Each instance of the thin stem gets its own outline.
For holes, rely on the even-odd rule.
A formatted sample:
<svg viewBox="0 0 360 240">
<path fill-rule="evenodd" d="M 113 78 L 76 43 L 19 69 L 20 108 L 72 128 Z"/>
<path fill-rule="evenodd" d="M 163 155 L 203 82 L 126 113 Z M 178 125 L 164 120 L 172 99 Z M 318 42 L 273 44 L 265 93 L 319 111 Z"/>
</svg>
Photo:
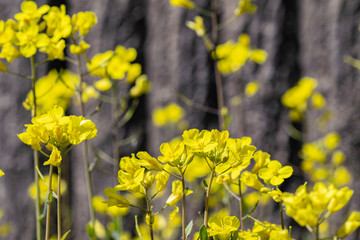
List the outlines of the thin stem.
<svg viewBox="0 0 360 240">
<path fill-rule="evenodd" d="M 222 78 L 217 66 L 217 62 L 215 61 L 213 62 L 216 85 L 217 98 L 218 106 L 218 115 L 219 129 L 222 130 L 224 129 L 224 121 L 225 123 L 224 117 L 222 113 L 224 106 L 224 100 L 222 82 Z M 217 6 L 218 3 L 217 0 L 213 0 L 211 1 L 212 9 L 213 13 L 211 18 L 212 32 L 212 39 L 215 47 L 218 43 L 218 38 L 219 36 L 218 31 Z"/>
<path fill-rule="evenodd" d="M 209 198 L 210 194 L 211 187 L 212 183 L 215 173 L 215 168 L 211 170 L 210 180 L 209 181 L 208 186 L 206 190 L 205 204 L 204 217 L 204 226 L 207 227 L 208 217 Z"/>
<path fill-rule="evenodd" d="M 163 167 L 163 171 L 164 171 L 174 177 L 178 179 L 178 180 L 182 180 L 181 177 L 178 176 L 168 171 L 164 168 Z"/>
<path fill-rule="evenodd" d="M 226 26 L 238 18 L 238 16 L 234 15 L 232 17 L 227 20 L 223 23 L 218 25 L 218 30 L 221 30 Z"/>
<path fill-rule="evenodd" d="M 150 221 L 149 220 L 148 225 L 149 227 L 151 240 L 154 240 L 153 224 L 152 220 L 153 218 L 154 217 L 152 213 L 152 209 L 150 203 L 150 199 L 148 198 L 148 194 L 146 189 L 145 188 L 144 186 L 145 191 L 145 195 L 147 204 L 147 214 L 149 215 Z"/>
<path fill-rule="evenodd" d="M 240 218 L 241 230 L 244 231 L 243 215 L 242 198 L 243 200 L 242 196 L 242 192 L 241 183 L 240 177 L 238 182 L 239 184 L 239 204 Z"/>
<path fill-rule="evenodd" d="M 50 165 L 49 176 L 49 181 L 48 194 L 47 205 L 46 222 L 46 228 L 45 239 L 47 240 L 49 239 L 50 227 L 50 216 L 51 210 L 52 196 L 51 197 L 48 195 L 52 194 L 52 181 L 53 169 L 53 165 Z"/>
<path fill-rule="evenodd" d="M 183 191 L 182 202 L 182 237 L 183 235 L 182 239 L 185 240 L 186 240 L 186 235 L 185 231 L 186 225 L 186 198 L 185 200 L 186 196 L 185 190 L 186 192 L 185 185 L 185 179 L 184 174 L 180 169 L 181 173 L 181 179 Z"/>
<path fill-rule="evenodd" d="M 37 172 L 37 170 L 39 166 L 39 152 L 34 150 L 34 180 L 36 188 L 35 213 L 36 211 L 36 232 L 37 240 L 42 240 L 41 213 L 40 191 L 39 180 L 39 176 Z M 36 86 L 36 80 L 37 76 L 36 74 L 35 59 L 33 55 L 30 59 L 31 71 L 32 92 L 33 94 L 33 104 L 31 114 L 32 118 L 37 116 L 37 112 L 36 89 L 35 84 Z M 20 76 L 23 77 L 28 78 L 25 76 Z"/>
<path fill-rule="evenodd" d="M 319 240 L 319 225 L 318 223 L 315 227 L 315 240 Z"/>
<path fill-rule="evenodd" d="M 57 191 L 57 232 L 58 240 L 61 240 L 62 233 L 61 232 L 61 164 L 58 168 L 58 174 Z"/>
<path fill-rule="evenodd" d="M 281 200 L 279 203 L 280 212 L 281 226 L 283 230 L 285 227 L 284 223 L 284 219 L 283 215 L 285 215 L 283 213 L 284 209 L 283 208 Z"/>
<path fill-rule="evenodd" d="M 6 72 L 12 75 L 26 79 L 27 79 L 31 80 L 32 78 L 32 77 L 21 74 L 14 72 L 13 72 L 9 70 L 6 71 Z"/>
<path fill-rule="evenodd" d="M 118 113 L 117 115 L 118 107 L 118 81 L 114 80 L 112 80 L 111 95 L 111 103 L 112 123 L 113 127 L 112 130 L 112 134 L 113 154 L 113 163 L 114 165 L 113 170 L 113 174 L 115 181 L 117 178 L 117 173 L 119 169 L 119 162 L 118 164 L 119 158 L 119 152 L 118 141 L 119 143 L 118 136 L 118 128 L 116 127 L 118 123 Z"/>
<path fill-rule="evenodd" d="M 94 233 L 95 233 L 95 213 L 92 203 L 93 193 L 92 185 L 89 167 L 89 149 L 88 142 L 86 139 L 83 143 L 84 166 L 85 171 L 86 183 L 88 195 L 88 200 L 90 215 L 90 219 L 91 223 Z M 81 115 L 85 117 L 85 108 L 84 103 L 82 99 L 82 95 L 83 91 L 81 86 L 83 81 L 82 76 L 82 64 L 80 55 L 77 55 L 78 66 L 79 80 L 79 93 L 80 103 Z M 95 234 L 94 235 L 94 239 L 97 239 L 96 234 Z"/>
<path fill-rule="evenodd" d="M 223 185 L 228 193 L 229 193 L 236 199 L 240 202 L 241 201 L 240 197 L 235 194 L 229 187 L 227 184 L 223 183 Z"/>
</svg>

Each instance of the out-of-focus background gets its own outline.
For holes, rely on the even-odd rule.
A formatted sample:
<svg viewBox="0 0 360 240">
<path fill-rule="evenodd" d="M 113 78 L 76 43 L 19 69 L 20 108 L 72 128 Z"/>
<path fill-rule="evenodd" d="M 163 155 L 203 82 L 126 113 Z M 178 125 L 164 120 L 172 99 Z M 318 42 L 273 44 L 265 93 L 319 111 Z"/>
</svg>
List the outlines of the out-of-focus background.
<svg viewBox="0 0 360 240">
<path fill-rule="evenodd" d="M 302 145 L 290 137 L 287 130 L 289 125 L 288 110 L 281 103 L 281 96 L 302 77 L 309 76 L 318 80 L 317 90 L 325 96 L 328 108 L 332 113 L 326 132 L 337 131 L 341 137 L 340 149 L 346 154 L 346 164 L 354 178 L 350 188 L 355 190 L 349 208 L 359 211 L 360 185 L 359 163 L 360 149 L 360 91 L 359 70 L 344 62 L 344 56 L 360 57 L 359 25 L 360 21 L 360 1 L 320 0 L 280 0 L 264 1 L 256 0 L 257 10 L 253 15 L 246 14 L 237 19 L 220 31 L 220 44 L 231 39 L 236 40 L 241 33 L 249 34 L 252 46 L 266 50 L 269 56 L 263 65 L 248 64 L 239 72 L 224 77 L 223 82 L 225 103 L 232 118 L 229 128 L 230 136 L 236 138 L 250 135 L 256 147 L 271 154 L 271 158 L 298 166 L 300 161 L 298 153 Z M 65 4 L 68 12 L 91 11 L 96 13 L 98 22 L 85 39 L 91 46 L 89 56 L 112 49 L 119 44 L 136 49 L 138 53 L 137 62 L 141 63 L 152 84 L 151 91 L 140 99 L 140 104 L 133 118 L 119 133 L 124 139 L 138 132 L 138 138 L 120 148 L 120 155 L 125 156 L 144 149 L 154 156 L 159 156 L 159 145 L 180 134 L 176 128 L 159 128 L 152 123 L 152 113 L 154 109 L 174 102 L 184 107 L 189 128 L 210 129 L 219 128 L 217 116 L 185 103 L 179 97 L 179 93 L 202 106 L 217 108 L 216 89 L 211 59 L 202 40 L 185 25 L 186 21 L 195 19 L 196 12 L 171 6 L 167 0 L 98 0 L 35 1 L 40 5 L 45 4 L 54 5 Z M 4 240 L 35 239 L 35 223 L 33 201 L 28 197 L 27 190 L 33 179 L 32 149 L 18 140 L 17 134 L 25 130 L 24 125 L 30 122 L 30 113 L 21 106 L 30 87 L 30 82 L 1 72 L 0 77 L 0 168 L 7 174 L 0 180 L 0 207 L 5 211 L 2 220 L 11 223 L 11 232 Z M 71 151 L 68 163 L 63 171 L 68 183 L 69 192 L 64 201 L 68 204 L 71 222 L 66 223 L 72 228 L 71 239 L 87 239 L 85 226 L 89 219 L 84 169 L 80 151 Z M 98 137 L 93 143 L 111 154 L 111 126 L 108 119 L 110 107 L 105 105 L 91 118 L 98 125 Z M 96 168 L 92 175 L 95 194 L 102 194 L 103 188 L 115 186 L 115 181 L 112 172 L 105 166 Z M 316 113 L 307 115 L 303 126 L 305 141 L 313 141 L 325 135 L 317 130 Z M 20 9 L 21 0 L 0 0 L 1 20 L 12 18 Z M 241 104 L 234 104 L 233 100 L 243 92 L 244 85 L 255 80 L 261 84 L 255 98 L 242 98 Z M 231 16 L 238 3 L 234 0 L 222 0 L 219 6 L 219 20 L 226 20 Z M 30 73 L 28 59 L 22 59 L 10 64 L 12 71 Z M 39 70 L 39 74 L 43 74 L 53 67 L 74 69 L 69 63 L 51 63 Z M 210 9 L 210 0 L 193 0 L 197 5 L 205 9 Z M 294 189 L 302 183 L 295 178 L 287 187 Z M 74 105 L 68 110 L 68 114 L 79 114 L 78 106 Z M 348 239 L 359 239 L 359 234 L 355 233 Z M 210 20 L 205 18 L 205 27 L 210 27 Z M 304 176 L 300 174 L 297 179 L 304 180 Z"/>
</svg>

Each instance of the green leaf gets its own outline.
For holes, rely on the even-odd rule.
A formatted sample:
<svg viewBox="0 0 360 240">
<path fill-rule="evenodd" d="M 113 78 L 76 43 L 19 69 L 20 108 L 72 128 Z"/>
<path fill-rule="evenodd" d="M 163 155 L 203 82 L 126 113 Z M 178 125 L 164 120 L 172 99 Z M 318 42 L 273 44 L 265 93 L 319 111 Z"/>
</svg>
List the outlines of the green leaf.
<svg viewBox="0 0 360 240">
<path fill-rule="evenodd" d="M 204 184 L 205 188 L 208 188 L 208 184 L 207 184 L 206 180 L 203 180 L 203 186 Z"/>
<path fill-rule="evenodd" d="M 61 240 L 65 240 L 67 236 L 71 231 L 72 230 L 68 230 L 61 238 Z"/>
<path fill-rule="evenodd" d="M 89 239 L 96 239 L 95 231 L 93 227 L 92 227 L 90 223 L 86 225 L 86 228 Z"/>
<path fill-rule="evenodd" d="M 207 240 L 209 239 L 207 234 L 207 230 L 205 226 L 203 224 L 200 229 L 199 234 L 200 240 Z"/>
<path fill-rule="evenodd" d="M 186 234 L 185 239 L 187 239 L 187 238 L 190 234 L 192 230 L 193 226 L 193 220 L 191 220 L 185 229 L 185 236 Z"/>
</svg>

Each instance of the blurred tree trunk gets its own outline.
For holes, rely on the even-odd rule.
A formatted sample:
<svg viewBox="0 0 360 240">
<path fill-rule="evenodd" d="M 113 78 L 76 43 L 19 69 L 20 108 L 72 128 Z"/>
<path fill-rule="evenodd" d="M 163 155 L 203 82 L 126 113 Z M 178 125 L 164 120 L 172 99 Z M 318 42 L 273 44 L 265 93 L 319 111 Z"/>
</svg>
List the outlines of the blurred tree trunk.
<svg viewBox="0 0 360 240">
<path fill-rule="evenodd" d="M 283 93 L 303 76 L 315 77 L 319 82 L 318 88 L 325 96 L 334 117 L 327 131 L 338 131 L 343 139 L 341 147 L 345 152 L 354 177 L 353 189 L 359 189 L 359 167 L 356 160 L 360 153 L 360 134 L 359 111 L 360 105 L 358 71 L 343 62 L 344 54 L 359 57 L 358 29 L 360 1 L 324 0 L 320 1 L 304 0 L 275 0 L 271 1 L 255 1 L 259 8 L 254 15 L 246 15 L 237 19 L 220 32 L 220 44 L 230 39 L 235 40 L 242 33 L 249 33 L 252 46 L 268 51 L 268 59 L 264 65 L 247 64 L 240 72 L 227 76 L 223 80 L 225 103 L 232 117 L 229 133 L 235 138 L 245 135 L 252 137 L 254 146 L 273 155 L 272 159 L 299 165 L 298 151 L 301 145 L 288 136 L 287 129 L 289 122 L 286 109 L 282 107 L 280 100 Z M 152 91 L 141 99 L 141 103 L 132 121 L 118 133 L 124 138 L 143 128 L 143 134 L 133 145 L 121 148 L 121 156 L 140 150 L 146 150 L 155 156 L 159 154 L 159 145 L 180 134 L 174 129 L 154 127 L 151 114 L 155 107 L 162 106 L 175 101 L 186 109 L 186 117 L 190 128 L 209 129 L 218 128 L 217 116 L 200 110 L 194 106 L 188 106 L 177 97 L 180 93 L 200 105 L 217 108 L 215 81 L 211 59 L 201 39 L 191 30 L 185 26 L 185 21 L 194 20 L 195 12 L 173 7 L 165 0 L 80 0 L 67 2 L 67 9 L 71 14 L 80 11 L 95 11 L 99 22 L 85 39 L 91 44 L 89 56 L 112 49 L 118 44 L 138 49 L 138 59 L 152 84 Z M 35 239 L 33 203 L 27 195 L 27 189 L 33 178 L 31 150 L 17 139 L 16 135 L 24 130 L 23 124 L 30 122 L 30 114 L 21 107 L 30 86 L 30 82 L 1 73 L 0 85 L 1 153 L 0 167 L 7 175 L 0 180 L 0 207 L 6 210 L 3 221 L 10 221 L 13 227 L 9 239 Z M 85 226 L 89 220 L 88 204 L 82 155 L 79 146 L 71 155 L 67 175 L 69 179 L 69 202 L 71 211 L 72 239 L 87 239 Z M 93 143 L 111 155 L 111 126 L 108 118 L 111 108 L 104 105 L 99 114 L 92 117 L 99 129 L 98 137 Z M 116 185 L 116 180 L 108 166 L 105 170 L 96 168 L 92 175 L 95 194 L 102 194 L 103 189 Z M 21 0 L 0 2 L 2 19 L 8 19 L 18 12 Z M 316 116 L 310 115 L 305 124 L 305 140 L 311 141 L 321 136 L 314 123 Z M 224 21 L 232 15 L 237 3 L 224 0 L 219 9 L 219 20 Z M 259 81 L 262 87 L 254 98 L 244 98 L 244 86 L 253 79 Z M 29 72 L 28 59 L 8 64 L 13 71 Z M 211 0 L 195 0 L 198 6 L 209 9 Z M 355 191 L 351 208 L 358 209 L 359 191 Z M 242 105 L 232 105 L 231 101 L 236 95 L 242 98 Z M 299 175 L 289 187 L 295 188 L 303 177 Z M 79 114 L 78 106 L 73 106 L 69 112 Z M 205 26 L 210 29 L 210 20 L 205 18 Z M 133 226 L 133 216 L 126 221 Z"/>
</svg>

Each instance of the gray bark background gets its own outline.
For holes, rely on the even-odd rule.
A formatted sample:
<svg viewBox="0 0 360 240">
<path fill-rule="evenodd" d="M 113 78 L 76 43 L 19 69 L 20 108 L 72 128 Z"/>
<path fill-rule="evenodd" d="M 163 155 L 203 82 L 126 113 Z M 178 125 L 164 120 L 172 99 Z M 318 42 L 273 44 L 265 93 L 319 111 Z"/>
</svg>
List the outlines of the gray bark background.
<svg viewBox="0 0 360 240">
<path fill-rule="evenodd" d="M 318 89 L 324 94 L 334 115 L 328 130 L 339 132 L 342 138 L 341 148 L 347 155 L 347 165 L 355 178 L 352 187 L 355 191 L 350 208 L 359 211 L 360 185 L 358 158 L 360 154 L 359 123 L 360 94 L 359 71 L 342 62 L 345 54 L 360 59 L 360 50 L 358 26 L 360 22 L 360 1 L 322 0 L 282 0 L 255 1 L 259 10 L 253 15 L 244 15 L 220 32 L 220 43 L 236 38 L 242 33 L 248 33 L 251 38 L 251 45 L 268 51 L 268 58 L 265 64 L 260 66 L 249 64 L 240 73 L 227 76 L 223 82 L 226 103 L 232 116 L 230 131 L 232 137 L 249 136 L 253 138 L 253 144 L 282 162 L 289 161 L 295 165 L 299 164 L 298 153 L 300 145 L 289 138 L 286 129 L 288 124 L 287 111 L 281 104 L 280 99 L 283 93 L 303 76 L 315 77 L 319 82 Z M 185 105 L 176 97 L 177 90 L 197 103 L 216 108 L 216 90 L 210 59 L 201 39 L 185 26 L 185 21 L 194 19 L 195 13 L 184 9 L 171 7 L 167 0 L 80 0 L 66 1 L 68 12 L 93 11 L 97 14 L 98 23 L 86 38 L 91 45 L 89 56 L 112 49 L 118 44 L 138 49 L 138 59 L 152 84 L 152 91 L 141 99 L 141 103 L 132 122 L 119 132 L 124 138 L 139 129 L 143 129 L 143 133 L 138 141 L 120 150 L 122 156 L 141 150 L 146 150 L 155 156 L 159 154 L 159 145 L 177 135 L 175 131 L 154 127 L 151 121 L 151 113 L 154 108 L 172 102 L 180 103 L 186 110 L 186 117 L 191 128 L 208 129 L 218 128 L 216 116 Z M 33 203 L 27 195 L 27 189 L 33 178 L 32 154 L 30 149 L 19 141 L 16 135 L 24 130 L 23 124 L 30 122 L 29 113 L 22 108 L 22 102 L 30 87 L 30 82 L 0 73 L 0 162 L 0 167 L 7 175 L 0 180 L 0 207 L 6 210 L 2 221 L 11 221 L 13 228 L 11 234 L 7 239 L 35 239 Z M 88 205 L 81 151 L 72 151 L 66 177 L 70 182 L 69 195 L 66 200 L 71 210 L 72 239 L 87 239 L 84 225 L 89 221 Z M 110 107 L 105 105 L 93 119 L 100 131 L 94 144 L 111 154 L 111 126 L 108 119 Z M 261 88 L 255 98 L 244 99 L 241 106 L 230 106 L 230 99 L 242 92 L 244 83 L 257 79 L 261 84 Z M 114 186 L 115 181 L 110 170 L 106 166 L 93 172 L 95 194 L 101 194 L 104 188 Z M 1 19 L 8 19 L 19 11 L 20 0 L 7 1 L 0 0 Z M 223 0 L 220 6 L 219 17 L 224 20 L 230 17 L 238 1 Z M 313 122 L 316 116 L 309 115 L 306 125 L 306 140 L 314 140 L 320 137 Z M 30 73 L 26 58 L 9 65 L 11 70 Z M 209 8 L 210 0 L 194 0 L 198 6 Z M 73 106 L 69 113 L 78 114 L 77 106 Z M 354 234 L 347 239 L 358 239 L 358 235 Z M 50 1 L 50 4 L 58 4 L 64 1 Z M 300 185 L 295 179 L 292 187 Z M 46 65 L 38 74 L 46 72 Z M 210 22 L 206 21 L 205 25 L 209 28 Z M 133 217 L 128 221 L 133 225 Z M 46 1 L 36 1 L 42 4 Z"/>
</svg>

